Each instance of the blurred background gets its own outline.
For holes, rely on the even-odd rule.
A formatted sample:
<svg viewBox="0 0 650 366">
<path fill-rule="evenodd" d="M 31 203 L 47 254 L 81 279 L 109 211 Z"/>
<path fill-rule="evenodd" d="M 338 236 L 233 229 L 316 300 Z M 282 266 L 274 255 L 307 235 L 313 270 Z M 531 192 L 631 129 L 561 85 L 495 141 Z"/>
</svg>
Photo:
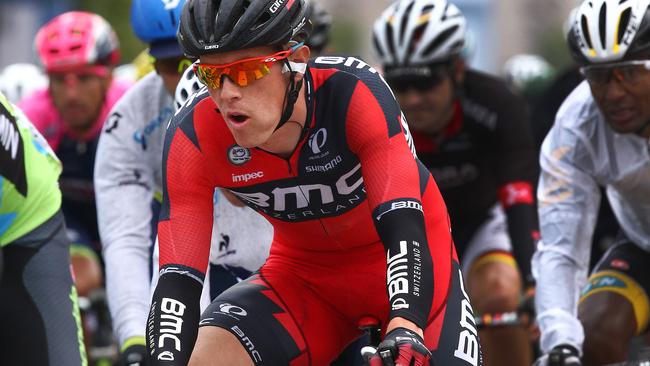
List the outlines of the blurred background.
<svg viewBox="0 0 650 366">
<path fill-rule="evenodd" d="M 469 60 L 473 67 L 497 74 L 506 59 L 513 55 L 521 53 L 532 53 L 541 55 L 555 67 L 561 68 L 570 62 L 563 36 L 562 26 L 571 9 L 578 4 L 579 0 L 450 0 L 460 8 L 467 18 L 470 30 Z M 129 10 L 130 0 L 0 0 L 0 68 L 14 62 L 35 62 L 32 41 L 37 29 L 48 20 L 64 11 L 75 9 L 89 10 L 103 15 L 116 29 L 122 45 L 123 63 L 131 60 L 145 47 L 134 37 L 129 24 Z M 334 52 L 360 55 L 371 62 L 375 61 L 369 51 L 371 26 L 374 20 L 392 0 L 316 0 L 330 10 L 333 16 L 332 42 L 329 49 Z"/>
</svg>

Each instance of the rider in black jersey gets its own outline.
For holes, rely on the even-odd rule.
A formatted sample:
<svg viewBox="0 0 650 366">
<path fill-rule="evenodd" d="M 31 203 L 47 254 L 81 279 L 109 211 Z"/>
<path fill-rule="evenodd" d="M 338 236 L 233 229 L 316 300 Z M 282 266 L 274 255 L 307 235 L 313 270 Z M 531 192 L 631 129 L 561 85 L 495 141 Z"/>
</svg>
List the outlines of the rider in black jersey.
<svg viewBox="0 0 650 366">
<path fill-rule="evenodd" d="M 533 284 L 530 269 L 530 259 L 539 234 L 533 191 L 537 169 L 534 146 L 524 100 L 510 91 L 503 81 L 467 68 L 461 56 L 465 39 L 465 19 L 457 7 L 443 0 L 401 0 L 391 5 L 375 23 L 373 45 L 385 71 L 384 76 L 394 92 L 405 114 L 412 132 L 419 159 L 428 167 L 439 186 L 450 213 L 453 238 L 461 261 L 470 297 L 478 314 L 507 312 L 517 310 L 523 287 L 532 288 Z M 523 327 L 486 328 L 481 335 L 487 365 L 531 365 L 530 343 Z"/>
</svg>

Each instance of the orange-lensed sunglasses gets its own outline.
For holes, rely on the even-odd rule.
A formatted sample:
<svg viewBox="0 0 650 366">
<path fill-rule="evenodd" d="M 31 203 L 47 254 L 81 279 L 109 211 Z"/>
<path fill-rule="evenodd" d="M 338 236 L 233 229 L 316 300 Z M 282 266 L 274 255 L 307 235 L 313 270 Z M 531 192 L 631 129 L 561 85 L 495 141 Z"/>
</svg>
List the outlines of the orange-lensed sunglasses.
<svg viewBox="0 0 650 366">
<path fill-rule="evenodd" d="M 241 87 L 245 87 L 269 74 L 272 65 L 278 61 L 288 58 L 296 48 L 292 48 L 271 55 L 240 60 L 231 63 L 219 65 L 200 63 L 194 64 L 194 71 L 201 83 L 212 89 L 220 89 L 223 77 L 226 76 L 237 85 Z"/>
</svg>

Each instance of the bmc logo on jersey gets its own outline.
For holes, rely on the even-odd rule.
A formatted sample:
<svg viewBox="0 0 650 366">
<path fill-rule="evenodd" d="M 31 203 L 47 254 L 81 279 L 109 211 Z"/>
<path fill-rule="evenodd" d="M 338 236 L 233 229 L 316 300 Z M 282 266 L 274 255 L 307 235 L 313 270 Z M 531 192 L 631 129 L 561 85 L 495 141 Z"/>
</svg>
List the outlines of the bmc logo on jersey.
<svg viewBox="0 0 650 366">
<path fill-rule="evenodd" d="M 238 166 L 243 165 L 251 159 L 251 154 L 249 149 L 241 147 L 237 145 L 232 145 L 228 150 L 228 158 L 231 163 Z"/>
<path fill-rule="evenodd" d="M 309 145 L 315 155 L 320 154 L 327 141 L 328 134 L 326 128 L 321 128 L 314 134 L 309 138 Z"/>
<path fill-rule="evenodd" d="M 361 171 L 361 165 L 358 164 L 339 178 L 334 185 L 316 184 L 307 184 L 285 187 L 269 187 L 263 192 L 245 192 L 232 190 L 233 193 L 243 200 L 254 206 L 260 211 L 275 218 L 290 221 L 299 221 L 339 215 L 359 205 L 366 198 Z"/>
<path fill-rule="evenodd" d="M 377 73 L 377 70 L 372 67 L 365 62 L 361 60 L 354 57 L 327 56 L 326 56 L 321 56 L 315 59 L 315 63 L 329 65 L 340 65 L 342 64 L 347 67 L 354 67 L 358 69 L 363 69 L 367 68 L 369 72 L 373 73 Z"/>
</svg>

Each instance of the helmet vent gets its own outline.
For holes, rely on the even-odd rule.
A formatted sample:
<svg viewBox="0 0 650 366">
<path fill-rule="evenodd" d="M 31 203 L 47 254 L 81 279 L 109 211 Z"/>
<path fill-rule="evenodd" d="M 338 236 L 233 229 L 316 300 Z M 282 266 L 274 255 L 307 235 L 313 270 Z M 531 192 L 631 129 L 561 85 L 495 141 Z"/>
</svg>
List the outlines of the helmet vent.
<svg viewBox="0 0 650 366">
<path fill-rule="evenodd" d="M 415 2 L 413 0 L 407 7 L 401 19 L 400 26 L 400 38 L 399 42 L 402 43 L 404 42 L 405 32 L 406 34 L 406 28 L 408 24 L 408 19 L 413 7 Z"/>
<path fill-rule="evenodd" d="M 428 56 L 432 53 L 442 44 L 452 36 L 457 30 L 459 26 L 455 24 L 439 34 L 426 48 L 423 52 L 423 56 Z"/>
<path fill-rule="evenodd" d="M 593 45 L 591 40 L 591 36 L 589 32 L 587 20 L 584 14 L 581 18 L 581 26 L 583 34 L 589 48 L 593 50 Z"/>
<path fill-rule="evenodd" d="M 420 42 L 426 28 L 427 24 L 426 23 L 414 29 L 413 34 L 411 40 L 409 49 L 409 53 L 413 53 Z"/>
<path fill-rule="evenodd" d="M 621 17 L 619 28 L 617 31 L 617 43 L 620 44 L 626 31 L 627 27 L 628 27 L 631 15 L 631 8 L 626 9 L 622 12 Z M 625 1 L 627 0 L 622 0 Z"/>
<path fill-rule="evenodd" d="M 262 13 L 255 23 L 251 28 L 251 30 L 255 30 L 263 26 L 271 19 L 271 15 L 267 12 Z"/>
<path fill-rule="evenodd" d="M 599 16 L 599 33 L 601 44 L 603 49 L 607 49 L 606 39 L 606 35 L 607 21 L 606 22 L 607 14 L 607 3 L 605 2 L 604 1 L 600 9 Z"/>
<path fill-rule="evenodd" d="M 380 45 L 376 35 L 373 35 L 373 38 L 374 48 L 378 54 L 380 58 L 384 58 L 385 56 L 385 55 L 381 46 Z"/>
<path fill-rule="evenodd" d="M 392 26 L 388 23 L 386 25 L 386 37 L 388 45 L 388 49 L 387 52 L 392 55 L 393 55 L 397 52 L 395 52 L 395 47 L 393 34 L 393 30 Z"/>
</svg>

